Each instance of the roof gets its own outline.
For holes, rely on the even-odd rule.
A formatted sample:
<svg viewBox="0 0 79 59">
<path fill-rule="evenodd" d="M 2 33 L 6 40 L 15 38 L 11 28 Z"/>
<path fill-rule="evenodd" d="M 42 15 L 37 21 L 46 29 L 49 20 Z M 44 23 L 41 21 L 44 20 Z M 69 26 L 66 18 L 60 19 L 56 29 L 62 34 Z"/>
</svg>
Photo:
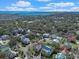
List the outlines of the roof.
<svg viewBox="0 0 79 59">
<path fill-rule="evenodd" d="M 21 43 L 28 44 L 30 43 L 30 39 L 28 38 L 25 38 L 20 40 L 23 42 Z"/>
<path fill-rule="evenodd" d="M 26 35 L 21 35 L 20 38 L 22 39 L 29 38 L 29 34 L 24 34 Z"/>
<path fill-rule="evenodd" d="M 6 55 L 7 57 L 11 59 L 11 58 L 15 57 L 15 54 L 11 52 L 10 48 L 6 46 L 2 45 L 0 47 L 0 53 L 2 53 Z"/>
<path fill-rule="evenodd" d="M 52 36 L 51 34 L 52 39 L 55 39 L 57 37 L 54 33 Z"/>
<path fill-rule="evenodd" d="M 61 40 L 63 38 L 58 36 L 57 35 L 56 39 Z"/>
<path fill-rule="evenodd" d="M 0 39 L 1 40 L 2 40 L 1 36 Z"/>
<path fill-rule="evenodd" d="M 71 43 L 68 43 L 68 42 L 64 44 L 64 47 L 68 49 L 72 48 L 72 47 Z"/>
<path fill-rule="evenodd" d="M 49 36 L 49 33 L 44 33 L 43 35 Z"/>
<path fill-rule="evenodd" d="M 62 47 L 58 49 L 61 51 L 66 50 L 64 49 L 66 48 Z"/>
<path fill-rule="evenodd" d="M 49 33 L 44 33 L 43 36 L 44 37 L 46 38 L 49 37 Z"/>
<path fill-rule="evenodd" d="M 52 53 L 54 49 L 52 47 L 48 46 L 42 46 L 41 53 L 41 54 L 49 57 Z"/>
<path fill-rule="evenodd" d="M 53 49 L 51 47 L 47 46 L 42 46 L 42 49 L 45 49 L 47 51 L 52 51 Z"/>
<path fill-rule="evenodd" d="M 35 50 L 36 51 L 40 51 L 41 49 L 41 44 L 33 44 L 33 46 Z"/>
<path fill-rule="evenodd" d="M 76 40 L 76 36 L 74 35 L 68 35 L 68 37 L 67 37 L 69 41 L 75 41 Z"/>
<path fill-rule="evenodd" d="M 65 57 L 66 56 L 62 53 L 56 53 L 58 54 L 54 57 L 57 59 L 64 59 Z"/>
<path fill-rule="evenodd" d="M 3 35 L 0 37 L 4 40 L 8 39 L 9 37 L 9 35 Z"/>
<path fill-rule="evenodd" d="M 59 43 L 60 41 L 57 39 L 53 39 L 53 42 Z"/>
<path fill-rule="evenodd" d="M 0 46 L 0 50 L 2 53 L 8 51 L 9 49 L 9 47 L 2 45 Z"/>
</svg>

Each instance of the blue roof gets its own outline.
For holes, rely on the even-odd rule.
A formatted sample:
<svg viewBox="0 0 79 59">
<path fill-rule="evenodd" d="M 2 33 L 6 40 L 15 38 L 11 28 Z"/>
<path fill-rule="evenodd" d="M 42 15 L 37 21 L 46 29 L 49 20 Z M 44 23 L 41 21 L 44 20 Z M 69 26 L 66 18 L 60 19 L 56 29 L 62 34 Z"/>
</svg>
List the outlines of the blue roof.
<svg viewBox="0 0 79 59">
<path fill-rule="evenodd" d="M 42 48 L 50 51 L 52 50 L 50 47 L 46 46 L 42 46 Z"/>
</svg>

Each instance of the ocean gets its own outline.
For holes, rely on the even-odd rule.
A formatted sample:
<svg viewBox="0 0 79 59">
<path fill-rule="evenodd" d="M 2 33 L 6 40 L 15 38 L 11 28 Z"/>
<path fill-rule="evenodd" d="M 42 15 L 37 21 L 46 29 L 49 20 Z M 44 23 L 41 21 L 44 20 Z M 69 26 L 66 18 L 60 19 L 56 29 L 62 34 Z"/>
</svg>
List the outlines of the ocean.
<svg viewBox="0 0 79 59">
<path fill-rule="evenodd" d="M 79 14 L 79 12 L 34 12 L 22 11 L 0 11 L 0 14 L 7 14 L 11 15 L 24 16 L 34 16 L 39 15 L 37 16 L 41 15 L 40 16 L 44 15 L 48 15 L 61 14 Z"/>
<path fill-rule="evenodd" d="M 8 14 L 21 16 L 29 16 L 42 15 L 51 15 L 53 13 L 49 12 L 33 12 L 21 11 L 0 11 L 0 14 Z"/>
</svg>

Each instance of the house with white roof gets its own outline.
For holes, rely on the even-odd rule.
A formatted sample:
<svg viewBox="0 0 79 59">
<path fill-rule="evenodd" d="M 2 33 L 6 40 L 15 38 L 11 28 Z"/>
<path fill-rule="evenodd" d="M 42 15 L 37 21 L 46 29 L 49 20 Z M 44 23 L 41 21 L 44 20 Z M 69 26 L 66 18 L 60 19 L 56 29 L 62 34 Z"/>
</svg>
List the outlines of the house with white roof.
<svg viewBox="0 0 79 59">
<path fill-rule="evenodd" d="M 55 57 L 55 59 L 66 59 L 66 57 L 64 53 L 57 53 Z"/>
</svg>

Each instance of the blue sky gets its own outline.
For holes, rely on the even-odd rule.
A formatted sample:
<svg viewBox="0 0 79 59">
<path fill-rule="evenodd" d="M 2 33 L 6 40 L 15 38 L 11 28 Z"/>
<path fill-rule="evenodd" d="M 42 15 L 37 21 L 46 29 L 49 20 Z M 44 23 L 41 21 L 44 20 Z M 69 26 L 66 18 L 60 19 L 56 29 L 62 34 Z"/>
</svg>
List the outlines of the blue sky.
<svg viewBox="0 0 79 59">
<path fill-rule="evenodd" d="M 0 11 L 79 11 L 79 0 L 0 0 Z"/>
</svg>

